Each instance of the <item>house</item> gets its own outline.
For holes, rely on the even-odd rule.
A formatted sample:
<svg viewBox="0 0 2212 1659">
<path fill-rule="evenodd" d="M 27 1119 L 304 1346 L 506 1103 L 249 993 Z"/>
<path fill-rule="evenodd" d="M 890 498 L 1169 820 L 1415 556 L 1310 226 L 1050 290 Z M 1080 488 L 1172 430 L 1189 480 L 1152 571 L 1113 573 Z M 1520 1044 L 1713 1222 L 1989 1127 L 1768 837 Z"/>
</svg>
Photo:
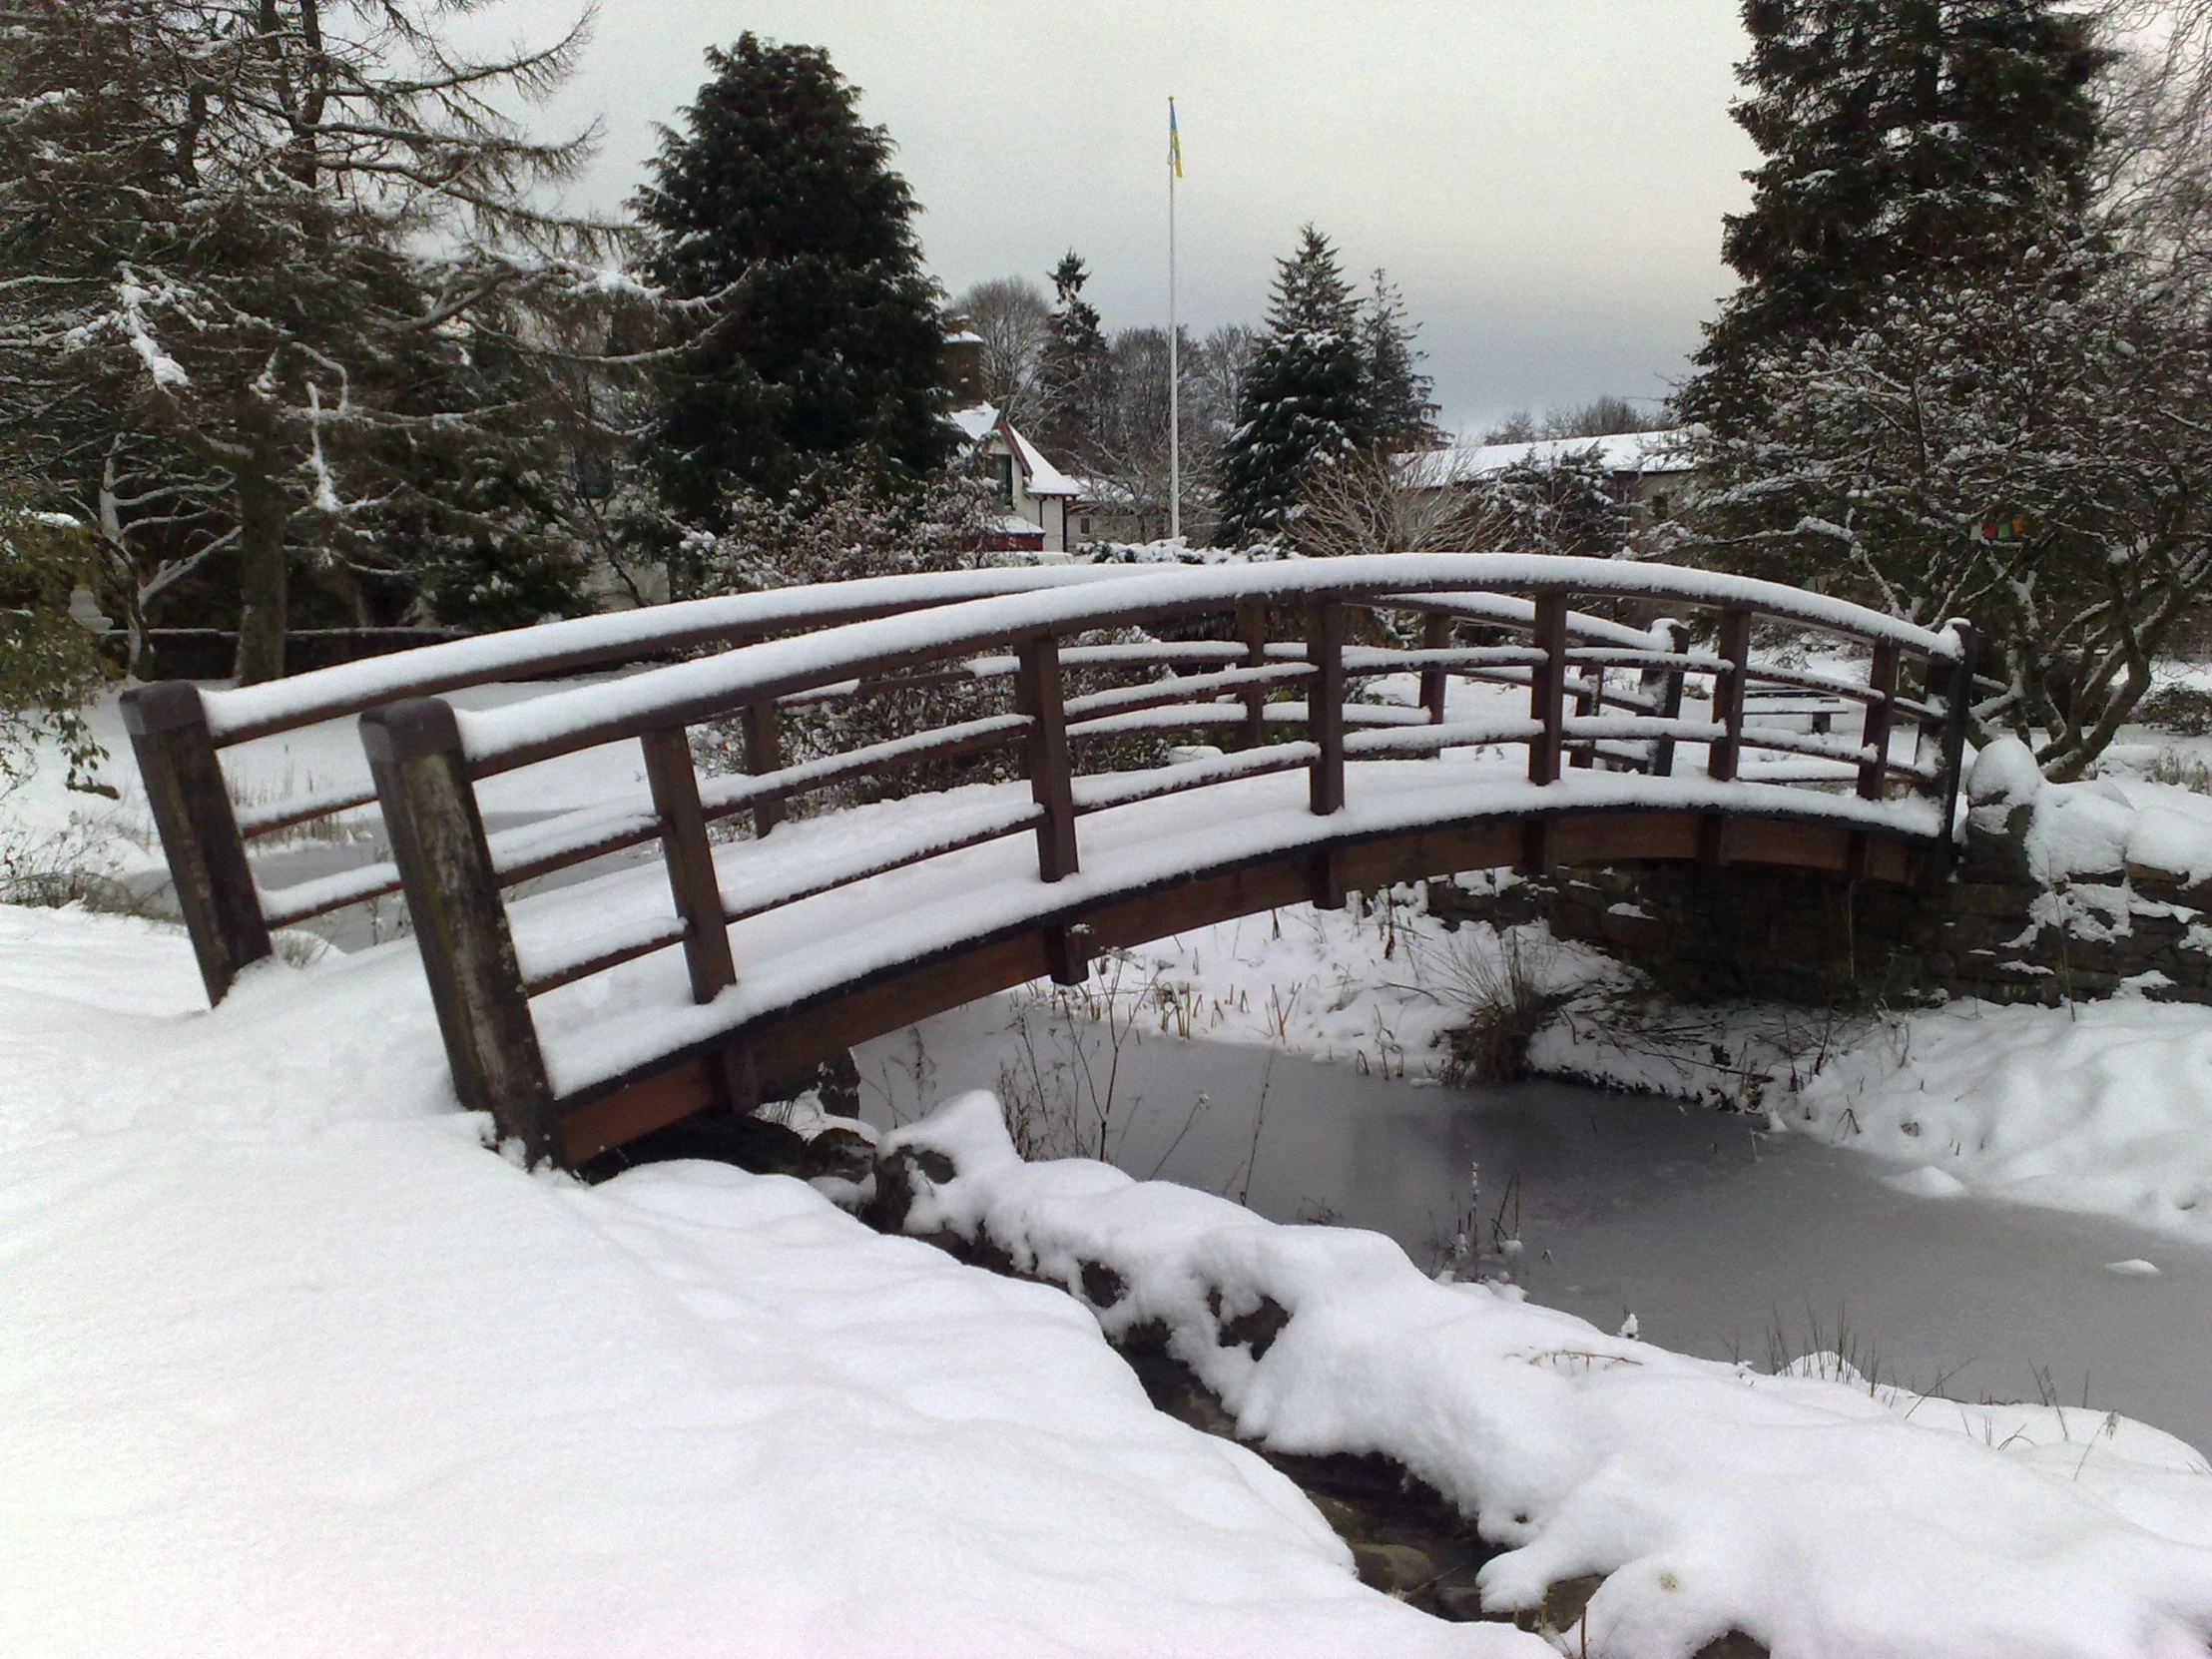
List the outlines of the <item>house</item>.
<svg viewBox="0 0 2212 1659">
<path fill-rule="evenodd" d="M 1002 522 L 1003 541 L 992 550 L 1064 555 L 1083 535 L 1071 536 L 1070 505 L 1085 492 L 1081 483 L 1053 466 L 1001 411 L 984 402 L 954 409 L 949 416 L 983 466 L 1007 510 Z"/>
<path fill-rule="evenodd" d="M 1688 451 L 1689 427 L 1586 438 L 1565 438 L 1501 444 L 1460 446 L 1397 456 L 1408 486 L 1417 490 L 1460 488 L 1524 462 L 1541 465 L 1594 450 L 1610 478 L 1617 498 L 1631 509 L 1634 528 L 1641 529 L 1670 518 L 1694 486 L 1697 468 Z"/>
</svg>

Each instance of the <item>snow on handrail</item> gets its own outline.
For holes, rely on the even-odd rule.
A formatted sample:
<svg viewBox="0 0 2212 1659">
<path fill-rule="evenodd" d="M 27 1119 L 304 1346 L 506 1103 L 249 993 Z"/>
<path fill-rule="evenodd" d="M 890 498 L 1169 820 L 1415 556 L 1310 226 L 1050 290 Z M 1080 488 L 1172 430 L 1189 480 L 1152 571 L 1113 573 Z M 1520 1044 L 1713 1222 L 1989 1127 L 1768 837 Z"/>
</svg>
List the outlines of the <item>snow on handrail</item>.
<svg viewBox="0 0 2212 1659">
<path fill-rule="evenodd" d="M 1500 587 L 1741 607 L 1859 638 L 1894 644 L 1927 658 L 1953 662 L 1961 650 L 1955 634 L 1927 630 L 1857 605 L 1764 581 L 1678 567 L 1566 556 L 1503 554 L 1388 554 L 1267 564 L 1179 567 L 1165 572 L 1122 566 L 1109 594 L 1064 585 L 961 601 L 833 627 L 800 637 L 761 643 L 500 709 L 458 714 L 465 750 L 479 776 L 666 725 L 706 719 L 748 701 L 845 677 L 880 661 L 967 650 L 1020 635 L 1118 626 L 1149 615 L 1259 601 L 1331 598 L 1370 603 L 1396 596 L 1451 607 Z M 1652 637 L 1623 627 L 1622 644 Z"/>
<path fill-rule="evenodd" d="M 1127 579 L 1135 566 L 1069 565 L 908 574 L 715 597 L 590 616 L 464 639 L 317 670 L 259 685 L 201 693 L 211 735 L 219 747 L 348 714 L 405 696 L 428 695 L 469 685 L 616 663 L 756 629 L 774 629 L 955 603 L 985 596 Z"/>
</svg>

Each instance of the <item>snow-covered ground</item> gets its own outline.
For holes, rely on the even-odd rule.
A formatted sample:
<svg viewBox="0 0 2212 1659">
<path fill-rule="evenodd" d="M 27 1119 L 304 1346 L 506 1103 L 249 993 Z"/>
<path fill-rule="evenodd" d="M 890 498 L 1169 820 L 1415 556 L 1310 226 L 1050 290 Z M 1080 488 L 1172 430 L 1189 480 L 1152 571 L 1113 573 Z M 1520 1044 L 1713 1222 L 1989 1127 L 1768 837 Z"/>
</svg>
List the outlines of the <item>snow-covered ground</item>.
<svg viewBox="0 0 2212 1659">
<path fill-rule="evenodd" d="M 927 1246 L 875 1236 L 803 1184 L 696 1163 L 638 1170 L 596 1189 L 521 1171 L 480 1146 L 481 1124 L 454 1111 L 412 950 L 404 941 L 301 970 L 271 962 L 207 1012 L 182 936 L 150 923 L 65 911 L 0 908 L 0 1651 L 21 1655 L 232 1654 L 1500 1654 L 1543 1649 L 1505 1629 L 1435 1623 L 1356 1582 L 1348 1553 L 1297 1490 L 1250 1453 L 1161 1416 L 1079 1307 L 1057 1293 L 960 1267 Z"/>
<path fill-rule="evenodd" d="M 158 923 L 0 907 L 0 1652 L 45 1653 L 1542 1653 L 1509 1628 L 1441 1625 L 1356 1583 L 1348 1552 L 1294 1487 L 1250 1454 L 1161 1417 L 1073 1299 L 961 1267 L 918 1243 L 877 1238 L 804 1185 L 694 1163 L 636 1170 L 594 1190 L 495 1157 L 454 1105 L 410 944 L 258 968 L 208 1012 L 183 938 Z M 1267 1226 L 1225 1204 L 1078 1163 L 1023 1169 L 972 1100 L 922 1131 L 959 1158 L 938 1218 L 1020 1244 L 1054 1278 L 1078 1258 L 1113 1264 L 1132 1292 L 1112 1324 L 1158 1312 L 1249 1432 L 1284 1448 L 1386 1449 L 1483 1513 L 1495 1600 L 1524 1605 L 1561 1577 L 1610 1574 L 1578 1636 L 1593 1654 L 1676 1656 L 1736 1624 L 1788 1655 L 2201 1655 L 2212 1632 L 2212 1473 L 2189 1447 L 2104 1412 L 1980 1407 L 1680 1358 L 1481 1286 L 1434 1286 L 1373 1235 Z M 2212 1161 L 2212 1012 L 2125 1002 L 2059 1012 L 1954 1008 L 1906 1017 L 1775 1106 L 1782 1120 L 1881 1150 L 1931 1199 L 1961 1188 L 2197 1230 Z M 1139 954 L 1163 1024 L 1417 1073 L 1501 948 L 1495 935 L 1369 909 L 1248 919 Z M 1269 1354 L 1193 1344 L 1209 1283 L 1231 1318 L 1265 1294 L 1295 1317 Z M 350 735 L 241 760 L 343 783 Z M 35 785 L 0 812 L 51 829 L 76 805 Z M 582 775 L 515 810 L 583 803 L 636 783 Z M 1528 938 L 1534 972 L 1561 985 L 1601 968 Z"/>
</svg>

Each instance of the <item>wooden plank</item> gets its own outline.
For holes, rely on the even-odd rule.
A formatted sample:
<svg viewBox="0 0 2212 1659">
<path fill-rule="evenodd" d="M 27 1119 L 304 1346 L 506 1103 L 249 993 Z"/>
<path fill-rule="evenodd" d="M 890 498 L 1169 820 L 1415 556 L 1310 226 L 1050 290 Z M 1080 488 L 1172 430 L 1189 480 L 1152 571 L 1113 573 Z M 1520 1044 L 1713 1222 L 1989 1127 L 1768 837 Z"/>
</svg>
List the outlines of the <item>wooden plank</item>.
<svg viewBox="0 0 2212 1659">
<path fill-rule="evenodd" d="M 1244 667 L 1265 666 L 1268 632 L 1268 612 L 1265 603 L 1249 602 L 1236 607 L 1236 624 L 1239 642 L 1244 646 Z M 1262 747 L 1267 743 L 1264 712 L 1268 693 L 1265 687 L 1253 687 L 1243 696 L 1244 714 L 1241 742 L 1246 749 Z"/>
<path fill-rule="evenodd" d="M 550 1087 L 453 711 L 442 699 L 412 699 L 362 715 L 360 727 L 457 1094 L 465 1108 L 490 1113 L 500 1137 L 518 1137 L 531 1164 L 553 1152 Z"/>
<path fill-rule="evenodd" d="M 1541 725 L 1541 734 L 1530 744 L 1528 774 L 1531 784 L 1548 785 L 1559 780 L 1564 721 L 1568 596 L 1560 591 L 1541 593 L 1536 599 L 1531 643 L 1545 654 L 1542 662 L 1530 670 L 1530 718 Z"/>
<path fill-rule="evenodd" d="M 720 1080 L 707 1060 L 696 1056 L 559 1117 L 557 1140 L 560 1161 L 570 1169 L 613 1147 L 722 1103 Z"/>
<path fill-rule="evenodd" d="M 1347 617 L 1345 605 L 1325 598 L 1308 607 L 1308 658 L 1315 671 L 1308 685 L 1308 731 L 1319 753 L 1310 770 L 1310 810 L 1318 816 L 1340 813 L 1345 804 L 1345 754 L 1344 750 L 1346 681 L 1343 655 Z"/>
<path fill-rule="evenodd" d="M 272 954 L 273 946 L 227 786 L 209 730 L 199 689 L 187 681 L 166 681 L 125 691 L 121 708 L 176 894 L 211 1006 L 220 1003 L 241 969 Z"/>
<path fill-rule="evenodd" d="M 694 1001 L 704 1005 L 738 980 L 727 931 L 728 927 L 686 729 L 672 726 L 644 734 L 640 740 L 655 809 L 661 821 L 661 837 L 673 904 L 685 928 L 683 942 Z"/>
<path fill-rule="evenodd" d="M 1560 866 L 1646 859 L 1687 859 L 1696 857 L 1701 821 L 1699 815 L 1684 813 L 1631 812 L 1614 814 L 1593 814 L 1562 818 L 1554 823 L 1550 850 L 1552 862 Z"/>
<path fill-rule="evenodd" d="M 1036 830 L 1040 878 L 1050 884 L 1078 871 L 1079 863 L 1064 700 L 1056 637 L 1038 634 L 1020 642 L 1016 680 L 1017 712 L 1031 719 L 1024 745 L 1025 771 L 1032 787 L 1032 797 L 1042 815 Z"/>
</svg>

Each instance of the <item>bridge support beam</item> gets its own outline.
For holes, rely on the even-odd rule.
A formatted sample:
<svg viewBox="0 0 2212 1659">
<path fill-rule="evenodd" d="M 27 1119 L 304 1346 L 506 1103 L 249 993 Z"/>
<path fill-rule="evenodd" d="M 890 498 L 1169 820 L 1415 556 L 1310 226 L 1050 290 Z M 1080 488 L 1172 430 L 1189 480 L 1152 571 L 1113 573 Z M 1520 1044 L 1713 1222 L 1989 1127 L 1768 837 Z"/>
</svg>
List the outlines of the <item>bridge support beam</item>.
<svg viewBox="0 0 2212 1659">
<path fill-rule="evenodd" d="M 464 1108 L 489 1113 L 501 1138 L 519 1138 L 532 1165 L 552 1152 L 552 1093 L 452 708 L 439 698 L 405 700 L 362 715 L 360 728 L 457 1093 Z"/>
<path fill-rule="evenodd" d="M 1347 625 L 1345 606 L 1327 599 L 1314 602 L 1309 609 L 1308 657 L 1314 671 L 1307 681 L 1309 738 L 1319 751 L 1310 771 L 1310 810 L 1323 817 L 1340 812 L 1345 804 L 1345 714 L 1346 680 L 1343 656 Z"/>
</svg>

